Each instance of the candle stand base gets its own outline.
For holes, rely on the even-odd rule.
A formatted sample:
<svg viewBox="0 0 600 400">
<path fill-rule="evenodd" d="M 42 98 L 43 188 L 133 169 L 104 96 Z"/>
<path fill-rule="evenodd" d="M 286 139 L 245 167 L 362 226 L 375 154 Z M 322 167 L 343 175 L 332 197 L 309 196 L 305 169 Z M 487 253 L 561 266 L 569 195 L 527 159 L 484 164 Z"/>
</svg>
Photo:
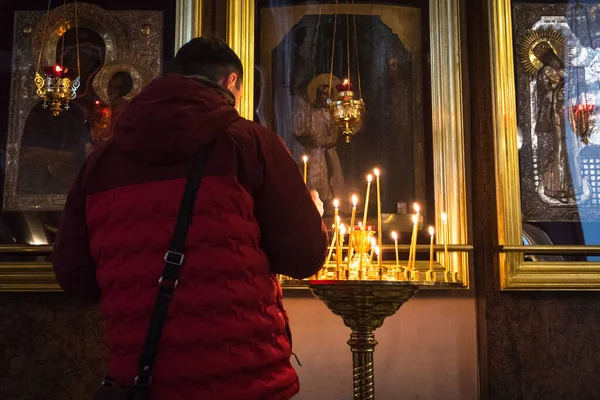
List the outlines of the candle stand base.
<svg viewBox="0 0 600 400">
<path fill-rule="evenodd" d="M 353 361 L 353 372 L 354 400 L 371 400 L 375 398 L 374 381 L 374 350 L 377 342 L 372 331 L 382 326 L 385 318 L 392 315 L 422 287 L 427 286 L 456 286 L 451 283 L 439 282 L 393 281 L 373 281 L 315 280 L 309 282 L 309 286 L 315 297 L 323 301 L 332 312 L 342 318 L 345 325 L 352 329 L 348 343 L 351 349 Z"/>
</svg>

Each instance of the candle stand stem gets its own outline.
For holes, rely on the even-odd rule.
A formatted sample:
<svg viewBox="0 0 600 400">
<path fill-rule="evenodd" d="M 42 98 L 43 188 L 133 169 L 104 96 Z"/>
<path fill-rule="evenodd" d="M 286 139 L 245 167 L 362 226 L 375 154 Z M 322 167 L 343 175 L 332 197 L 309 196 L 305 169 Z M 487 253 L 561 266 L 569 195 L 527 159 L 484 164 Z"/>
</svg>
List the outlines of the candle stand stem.
<svg viewBox="0 0 600 400">
<path fill-rule="evenodd" d="M 377 342 L 372 331 L 382 326 L 385 318 L 392 315 L 407 301 L 416 293 L 422 283 L 402 281 L 367 281 L 317 280 L 309 282 L 309 286 L 315 296 L 324 302 L 331 311 L 342 318 L 344 322 L 352 331 L 348 343 L 352 351 L 353 365 L 353 374 L 354 400 L 375 400 L 374 373 L 374 350 Z"/>
<path fill-rule="evenodd" d="M 353 367 L 353 375 L 354 399 L 367 400 L 374 399 L 374 351 L 377 344 L 373 331 L 365 330 L 353 330 L 351 334 L 348 343 L 352 351 Z"/>
</svg>

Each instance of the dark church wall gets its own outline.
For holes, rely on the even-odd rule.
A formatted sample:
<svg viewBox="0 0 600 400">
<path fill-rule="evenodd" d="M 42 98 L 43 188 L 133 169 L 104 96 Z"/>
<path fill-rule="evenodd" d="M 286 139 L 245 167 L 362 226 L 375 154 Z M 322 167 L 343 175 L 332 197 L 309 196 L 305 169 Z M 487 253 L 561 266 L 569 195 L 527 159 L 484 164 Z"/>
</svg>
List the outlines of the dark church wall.
<svg viewBox="0 0 600 400">
<path fill-rule="evenodd" d="M 18 294 L 0 293 L 0 399 L 7 400 L 81 400 L 90 398 L 90 394 L 98 385 L 104 373 L 105 348 L 103 342 L 103 330 L 97 305 L 68 297 L 61 293 L 26 293 Z"/>
<path fill-rule="evenodd" d="M 475 278 L 478 298 L 479 356 L 481 398 L 493 400 L 550 400 L 569 399 L 588 400 L 600 398 L 600 380 L 596 378 L 600 367 L 600 293 L 590 292 L 499 292 L 498 265 L 492 249 L 497 237 L 496 226 L 492 113 L 491 100 L 487 6 L 487 1 L 467 0 L 469 54 L 469 70 L 471 89 L 471 120 L 474 187 L 473 210 L 476 274 Z"/>
</svg>

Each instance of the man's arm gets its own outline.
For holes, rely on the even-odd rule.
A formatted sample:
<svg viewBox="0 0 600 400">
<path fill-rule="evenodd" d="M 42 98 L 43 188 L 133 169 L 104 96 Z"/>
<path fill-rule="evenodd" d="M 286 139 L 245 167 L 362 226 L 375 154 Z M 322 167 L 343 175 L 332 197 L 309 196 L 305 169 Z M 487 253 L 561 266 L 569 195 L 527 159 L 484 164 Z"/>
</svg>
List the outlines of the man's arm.
<svg viewBox="0 0 600 400">
<path fill-rule="evenodd" d="M 86 198 L 82 183 L 85 164 L 76 179 L 67 198 L 54 246 L 52 261 L 56 278 L 61 287 L 66 293 L 89 297 L 100 298 L 100 289 L 96 280 L 96 266 L 91 256 L 89 235 L 86 218 Z"/>
<path fill-rule="evenodd" d="M 311 195 L 304 182 L 297 164 L 279 137 L 272 132 L 259 132 L 259 155 L 263 171 L 263 184 L 255 197 L 255 213 L 261 229 L 262 246 L 269 259 L 272 273 L 290 276 L 297 279 L 307 278 L 315 274 L 322 266 L 326 256 L 327 246 L 327 231 Z"/>
</svg>

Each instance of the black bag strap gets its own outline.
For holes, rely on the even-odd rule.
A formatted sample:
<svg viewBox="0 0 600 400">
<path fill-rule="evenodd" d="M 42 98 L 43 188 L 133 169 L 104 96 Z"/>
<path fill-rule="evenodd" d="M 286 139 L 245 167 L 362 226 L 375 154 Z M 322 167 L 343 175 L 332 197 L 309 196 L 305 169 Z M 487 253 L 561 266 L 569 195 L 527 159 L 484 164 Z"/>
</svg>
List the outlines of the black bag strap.
<svg viewBox="0 0 600 400">
<path fill-rule="evenodd" d="M 160 341 L 170 301 L 178 283 L 179 271 L 184 262 L 184 253 L 186 239 L 193 214 L 193 210 L 206 161 L 213 146 L 212 141 L 196 156 L 193 167 L 188 178 L 181 203 L 177 220 L 169 249 L 164 256 L 165 266 L 161 277 L 158 282 L 159 290 L 143 350 L 139 360 L 138 373 L 134 382 L 134 387 L 137 392 L 144 391 L 149 387 Z"/>
</svg>

